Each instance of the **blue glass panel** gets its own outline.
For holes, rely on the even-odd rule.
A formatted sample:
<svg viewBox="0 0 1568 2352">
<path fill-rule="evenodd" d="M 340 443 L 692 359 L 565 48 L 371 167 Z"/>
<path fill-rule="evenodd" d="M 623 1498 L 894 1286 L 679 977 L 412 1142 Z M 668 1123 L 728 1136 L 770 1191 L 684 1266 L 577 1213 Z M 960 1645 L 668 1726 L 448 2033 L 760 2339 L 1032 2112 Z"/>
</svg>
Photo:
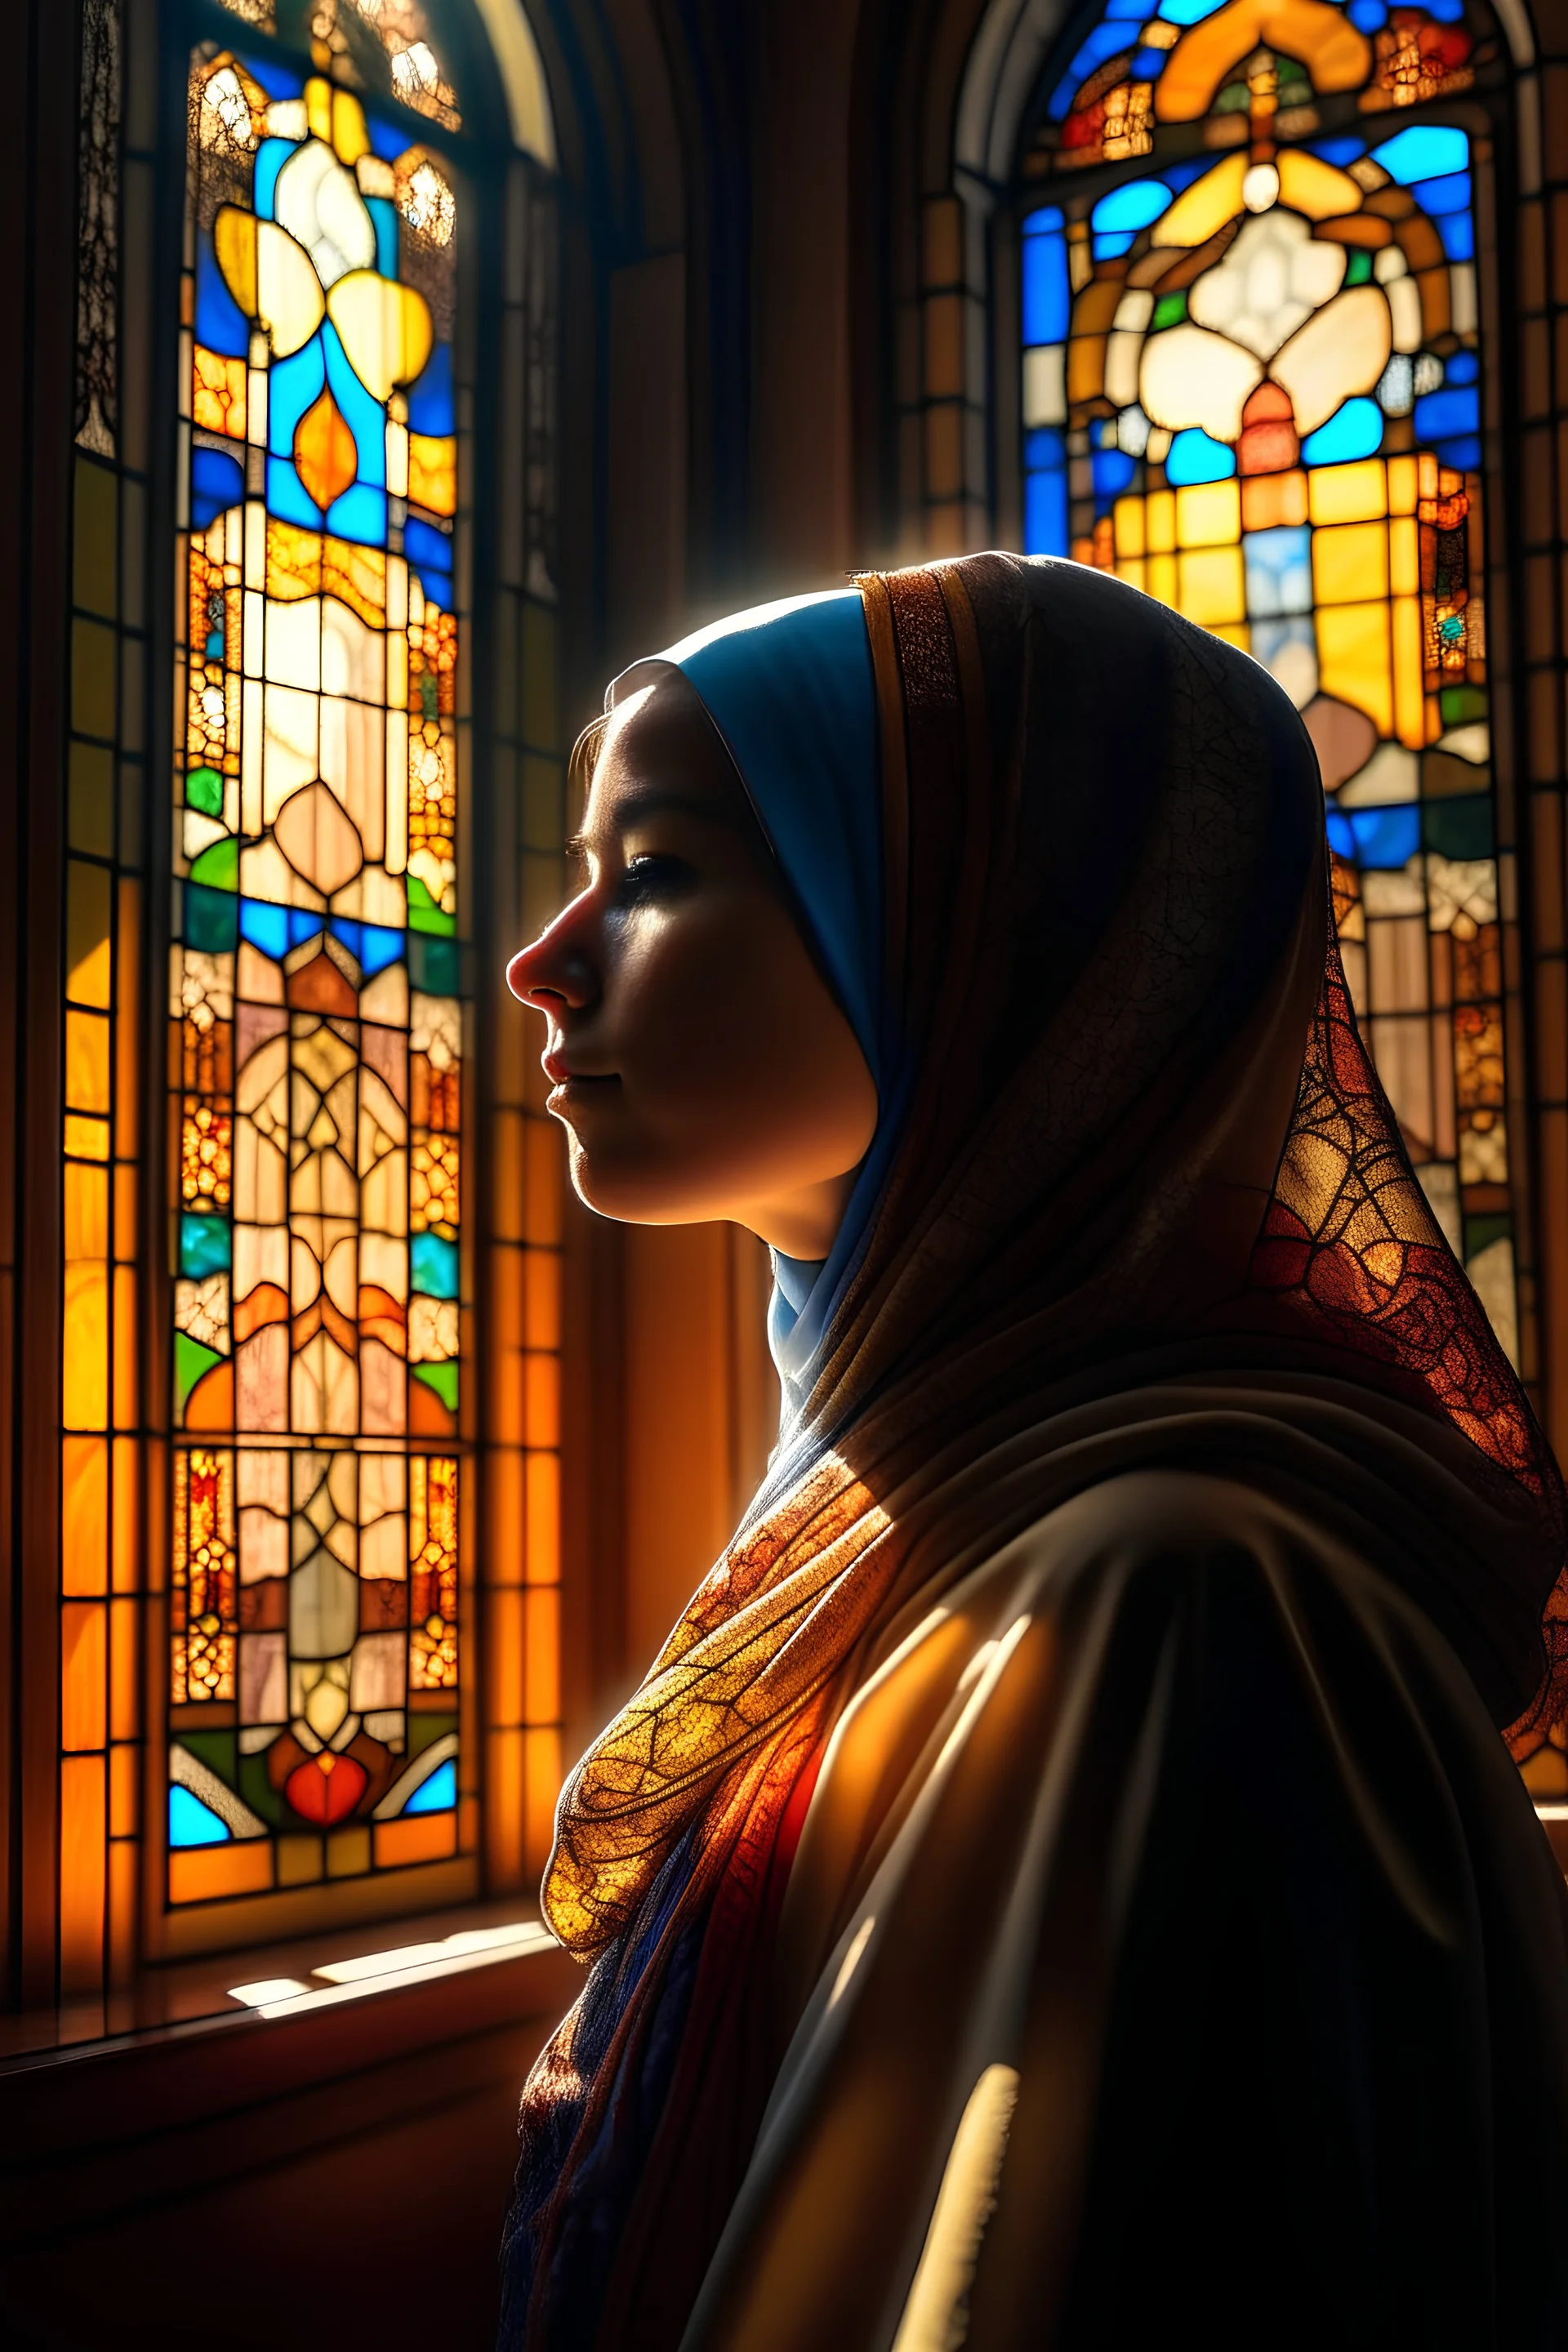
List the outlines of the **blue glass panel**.
<svg viewBox="0 0 1568 2352">
<path fill-rule="evenodd" d="M 1214 158 L 1207 153 L 1166 167 L 1162 175 L 1173 194 L 1182 193 L 1184 189 L 1212 167 Z"/>
<path fill-rule="evenodd" d="M 321 335 L 316 336 L 291 356 L 273 363 L 268 374 L 268 446 L 274 457 L 291 459 L 295 434 L 301 417 L 318 397 L 325 382 L 325 364 Z"/>
<path fill-rule="evenodd" d="M 1242 541 L 1246 570 L 1248 614 L 1260 618 L 1305 614 L 1312 609 L 1312 587 L 1309 528 L 1301 525 L 1279 527 L 1245 535 Z"/>
<path fill-rule="evenodd" d="M 1093 257 L 1096 260 L 1116 257 L 1129 251 L 1134 240 L 1135 232 L 1095 233 L 1092 243 Z"/>
<path fill-rule="evenodd" d="M 216 516 L 242 502 L 244 491 L 243 471 L 237 460 L 223 452 L 198 446 L 192 455 L 192 513 L 195 529 L 205 530 Z"/>
<path fill-rule="evenodd" d="M 1351 0 L 1346 13 L 1357 28 L 1367 35 L 1381 28 L 1386 20 L 1387 10 L 1384 0 Z"/>
<path fill-rule="evenodd" d="M 1408 803 L 1384 808 L 1357 809 L 1348 813 L 1348 821 L 1354 845 L 1352 854 L 1363 867 L 1392 870 L 1404 867 L 1420 846 L 1420 804 Z"/>
<path fill-rule="evenodd" d="M 168 1837 L 172 1849 L 205 1846 L 231 1840 L 232 1832 L 221 1818 L 184 1785 L 176 1783 L 170 1786 Z"/>
<path fill-rule="evenodd" d="M 1467 209 L 1471 202 L 1471 178 L 1468 169 L 1415 184 L 1411 190 L 1412 194 L 1426 212 L 1435 217 Z"/>
<path fill-rule="evenodd" d="M 374 196 L 364 199 L 374 226 L 376 240 L 376 268 L 380 275 L 395 280 L 398 274 L 398 216 L 395 204 L 389 199 Z"/>
<path fill-rule="evenodd" d="M 1092 209 L 1091 225 L 1094 229 L 1107 231 L 1137 230 L 1153 222 L 1168 209 L 1172 200 L 1170 190 L 1161 180 L 1150 178 L 1123 183 L 1100 199 Z"/>
<path fill-rule="evenodd" d="M 1067 477 L 1059 467 L 1033 472 L 1026 477 L 1024 508 L 1024 551 L 1027 554 L 1064 556 L 1068 552 L 1068 514 Z"/>
<path fill-rule="evenodd" d="M 1468 169 L 1468 140 L 1462 131 L 1433 123 L 1409 126 L 1373 151 L 1373 158 L 1399 184 L 1404 185 Z"/>
<path fill-rule="evenodd" d="M 363 941 L 359 958 L 366 980 L 395 961 L 404 953 L 404 934 L 399 930 L 367 924 L 362 927 Z"/>
<path fill-rule="evenodd" d="M 1103 13 L 1106 21 L 1129 21 L 1142 25 L 1151 14 L 1147 0 L 1110 0 Z"/>
<path fill-rule="evenodd" d="M 1026 347 L 1065 340 L 1069 322 L 1070 294 L 1065 241 L 1059 233 L 1026 234 L 1023 242 L 1023 337 Z"/>
<path fill-rule="evenodd" d="M 308 495 L 290 458 L 268 457 L 267 502 L 269 511 L 279 519 L 314 531 L 321 529 L 321 513 Z"/>
<path fill-rule="evenodd" d="M 327 381 L 334 399 L 353 435 L 358 454 L 357 477 L 361 483 L 384 487 L 385 412 L 364 386 L 353 368 L 334 328 L 328 321 L 321 331 Z"/>
<path fill-rule="evenodd" d="M 1384 416 L 1377 401 L 1359 395 L 1345 402 L 1340 409 L 1301 444 L 1301 458 L 1308 467 L 1348 462 L 1375 454 L 1380 446 L 1384 429 Z"/>
<path fill-rule="evenodd" d="M 276 183 L 282 167 L 298 150 L 298 142 L 281 138 L 269 138 L 263 141 L 258 152 L 253 181 L 253 207 L 259 219 L 274 218 Z"/>
<path fill-rule="evenodd" d="M 1069 72 L 1080 81 L 1097 67 L 1131 45 L 1126 22 L 1107 21 L 1098 26 L 1084 41 L 1073 58 Z"/>
<path fill-rule="evenodd" d="M 1348 818 L 1335 807 L 1331 806 L 1327 810 L 1326 825 L 1329 845 L 1334 854 L 1348 860 L 1353 860 L 1355 856 L 1355 840 Z"/>
<path fill-rule="evenodd" d="M 1117 448 L 1106 448 L 1094 451 L 1091 461 L 1093 488 L 1097 500 L 1112 499 L 1131 488 L 1136 469 L 1136 459 Z"/>
<path fill-rule="evenodd" d="M 301 76 L 292 68 L 269 58 L 260 58 L 241 54 L 237 58 L 245 70 L 272 100 L 296 98 L 303 94 L 304 84 Z"/>
<path fill-rule="evenodd" d="M 384 488 L 358 481 L 340 496 L 327 511 L 326 530 L 345 541 L 370 546 L 385 546 L 386 538 L 387 496 Z"/>
<path fill-rule="evenodd" d="M 1026 236 L 1061 230 L 1064 225 L 1065 215 L 1059 207 L 1048 205 L 1039 208 L 1025 216 L 1022 232 Z"/>
<path fill-rule="evenodd" d="M 1474 226 L 1472 215 L 1468 211 L 1442 215 L 1436 223 L 1447 258 L 1451 261 L 1463 262 L 1472 258 L 1474 252 Z"/>
<path fill-rule="evenodd" d="M 1173 436 L 1165 462 L 1166 478 L 1172 485 L 1181 487 L 1232 478 L 1237 470 L 1234 451 L 1207 435 L 1202 428 L 1189 427 Z"/>
<path fill-rule="evenodd" d="M 1471 385 L 1448 385 L 1415 399 L 1414 413 L 1414 427 L 1416 437 L 1423 441 L 1434 441 L 1449 436 L 1473 434 L 1479 430 L 1479 386 Z"/>
<path fill-rule="evenodd" d="M 289 948 L 297 947 L 320 934 L 323 927 L 323 919 L 321 913 L 300 908 L 287 908 L 286 912 L 288 929 L 288 941 Z"/>
<path fill-rule="evenodd" d="M 1225 4 L 1225 0 L 1163 0 L 1158 14 L 1165 21 L 1183 26 L 1190 26 L 1203 20 Z"/>
<path fill-rule="evenodd" d="M 1442 441 L 1436 445 L 1436 453 L 1440 464 L 1457 471 L 1479 470 L 1481 464 L 1481 446 L 1479 437 L 1468 436 L 1460 438 Z"/>
<path fill-rule="evenodd" d="M 455 415 L 452 384 L 452 354 L 449 343 L 436 343 L 425 370 L 408 394 L 408 428 L 422 435 L 442 436 L 455 433 Z"/>
<path fill-rule="evenodd" d="M 203 231 L 197 239 L 195 275 L 195 340 L 205 348 L 232 358 L 248 356 L 250 326 L 236 303 L 222 277 L 209 235 Z"/>
<path fill-rule="evenodd" d="M 239 925 L 241 936 L 269 959 L 280 962 L 288 949 L 288 909 L 269 902 L 243 898 L 239 901 Z"/>
<path fill-rule="evenodd" d="M 1465 385 L 1477 383 L 1479 375 L 1479 362 L 1477 354 L 1472 351 L 1459 351 L 1450 356 L 1445 366 L 1445 383 L 1449 385 Z"/>
<path fill-rule="evenodd" d="M 420 1814 L 453 1809 L 457 1803 L 456 1759 L 448 1758 L 420 1784 L 403 1809 L 404 1814 Z"/>
<path fill-rule="evenodd" d="M 407 150 L 411 142 L 409 133 L 405 128 L 388 121 L 367 110 L 367 130 L 374 152 L 384 161 L 395 163 Z"/>
<path fill-rule="evenodd" d="M 1338 167 L 1343 168 L 1365 152 L 1365 142 L 1354 136 L 1340 136 L 1313 143 L 1311 152 Z"/>
<path fill-rule="evenodd" d="M 1426 0 L 1426 12 L 1436 21 L 1441 23 L 1456 23 L 1461 21 L 1465 13 L 1464 0 Z"/>
<path fill-rule="evenodd" d="M 413 1288 L 432 1297 L 450 1299 L 458 1296 L 458 1252 L 457 1244 L 427 1232 L 413 1237 L 411 1244 L 411 1273 Z"/>
<path fill-rule="evenodd" d="M 1141 47 L 1133 52 L 1131 63 L 1131 72 L 1133 79 L 1151 82 L 1157 80 L 1163 69 L 1169 52 L 1155 48 Z"/>
<path fill-rule="evenodd" d="M 405 551 L 411 567 L 419 572 L 425 583 L 425 593 L 450 609 L 452 553 L 451 541 L 434 527 L 412 517 L 405 526 Z M 441 583 L 433 590 L 431 578 Z"/>
<path fill-rule="evenodd" d="M 1053 427 L 1035 427 L 1025 435 L 1024 459 L 1026 468 L 1032 471 L 1047 467 L 1061 467 L 1066 462 L 1065 440 L 1061 429 Z"/>
<path fill-rule="evenodd" d="M 197 1279 L 228 1269 L 232 1261 L 231 1232 L 227 1221 L 221 1216 L 183 1212 L 180 1223 L 179 1272 Z"/>
</svg>

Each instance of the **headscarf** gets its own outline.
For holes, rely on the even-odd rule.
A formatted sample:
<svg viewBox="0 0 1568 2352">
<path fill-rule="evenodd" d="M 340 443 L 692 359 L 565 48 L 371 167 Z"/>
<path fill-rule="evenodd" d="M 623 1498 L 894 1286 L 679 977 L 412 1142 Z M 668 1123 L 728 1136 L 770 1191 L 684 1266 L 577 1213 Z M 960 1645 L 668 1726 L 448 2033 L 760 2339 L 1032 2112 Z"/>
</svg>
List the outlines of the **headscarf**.
<svg viewBox="0 0 1568 2352">
<path fill-rule="evenodd" d="M 597 1962 L 587 1993 L 530 2083 L 512 2247 L 528 2244 L 526 2308 L 510 2341 L 553 2345 L 552 2300 L 592 2230 L 626 2234 L 617 2279 L 646 2278 L 648 2233 L 689 2210 L 697 2279 L 768 2087 L 743 1999 L 826 1732 L 900 1627 L 1057 1503 L 1129 1466 L 1193 1458 L 1300 1498 L 1405 1586 L 1451 1640 L 1494 1717 L 1527 1749 L 1563 1704 L 1562 1484 L 1521 1389 L 1426 1202 L 1354 1025 L 1330 920 L 1322 800 L 1311 748 L 1294 709 L 1258 665 L 1131 589 L 1079 566 L 990 554 L 859 581 L 879 702 L 885 1008 L 910 1074 L 892 1155 L 784 1446 L 733 1543 L 698 1591 L 640 1688 L 563 1790 L 543 1902 L 561 1940 Z M 1190 1383 L 1220 1373 L 1250 1394 L 1249 1411 L 1194 1420 Z M 658 2133 L 659 2162 L 611 2194 L 611 2150 Z"/>
</svg>

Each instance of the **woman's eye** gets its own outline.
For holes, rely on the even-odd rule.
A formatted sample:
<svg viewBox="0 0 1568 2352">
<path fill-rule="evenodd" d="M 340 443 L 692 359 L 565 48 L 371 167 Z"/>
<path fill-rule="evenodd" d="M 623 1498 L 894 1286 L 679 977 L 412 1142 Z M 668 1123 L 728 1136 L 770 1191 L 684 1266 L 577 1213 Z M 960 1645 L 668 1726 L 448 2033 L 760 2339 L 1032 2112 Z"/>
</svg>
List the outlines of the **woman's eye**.
<svg viewBox="0 0 1568 2352">
<path fill-rule="evenodd" d="M 625 909 L 677 894 L 689 883 L 691 870 L 683 859 L 649 853 L 633 856 L 626 863 L 615 891 L 615 905 Z"/>
</svg>

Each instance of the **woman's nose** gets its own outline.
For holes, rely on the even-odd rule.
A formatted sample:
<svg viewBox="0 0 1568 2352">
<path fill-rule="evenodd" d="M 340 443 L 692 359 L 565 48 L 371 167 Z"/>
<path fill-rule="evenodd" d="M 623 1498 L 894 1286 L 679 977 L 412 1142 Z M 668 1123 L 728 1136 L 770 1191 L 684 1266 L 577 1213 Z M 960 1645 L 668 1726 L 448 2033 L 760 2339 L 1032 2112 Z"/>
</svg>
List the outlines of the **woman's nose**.
<svg viewBox="0 0 1568 2352">
<path fill-rule="evenodd" d="M 559 1005 L 577 1011 L 593 1003 L 598 992 L 598 979 L 594 961 L 582 941 L 570 936 L 571 908 L 566 914 L 513 958 L 507 968 L 507 982 L 514 996 L 545 1013 Z"/>
</svg>

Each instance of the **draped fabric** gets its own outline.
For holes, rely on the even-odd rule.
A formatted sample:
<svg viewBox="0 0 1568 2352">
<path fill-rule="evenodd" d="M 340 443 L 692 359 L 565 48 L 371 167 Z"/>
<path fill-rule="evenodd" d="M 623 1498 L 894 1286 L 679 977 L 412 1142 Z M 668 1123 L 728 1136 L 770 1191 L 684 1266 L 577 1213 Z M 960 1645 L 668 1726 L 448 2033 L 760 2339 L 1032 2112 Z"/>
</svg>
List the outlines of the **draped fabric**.
<svg viewBox="0 0 1568 2352">
<path fill-rule="evenodd" d="M 889 1070 L 902 1108 L 890 1168 L 768 1481 L 637 1694 L 568 1782 L 543 1897 L 552 1926 L 594 1972 L 525 2092 L 503 2343 L 805 2346 L 837 2309 L 844 2346 L 947 2341 L 973 2275 L 974 2343 L 1098 2341 L 1084 2286 L 1129 2174 L 1111 2123 L 1147 2012 L 1124 2001 L 1184 1852 L 1217 1919 L 1240 1862 L 1191 1792 L 1206 1772 L 1240 1805 L 1253 1684 L 1277 1689 L 1275 1779 L 1326 1836 L 1352 1759 L 1375 1782 L 1384 1732 L 1421 1747 L 1421 1690 L 1455 1762 L 1423 1781 L 1423 1807 L 1484 1837 L 1489 1804 L 1522 1859 L 1484 1922 L 1527 1976 L 1509 1935 L 1563 1939 L 1551 1863 L 1489 1718 L 1528 1746 L 1561 1704 L 1553 1627 L 1564 1549 L 1562 1486 L 1527 1404 L 1424 1200 L 1352 1024 L 1330 923 L 1321 797 L 1305 731 L 1264 671 L 1150 600 L 1080 567 L 988 555 L 860 582 L 879 696 Z M 1552 2180 L 1563 2140 L 1551 2115 L 1518 2117 Z M 855 2180 L 860 2242 L 838 2248 L 833 2215 Z M 1091 1823 L 1121 1822 L 1114 1901 Z M 1288 1939 L 1296 1878 L 1285 1872 L 1265 1931 Z M 1543 2062 L 1549 2098 L 1568 2084 L 1566 2026 Z M 1342 1693 L 1304 1696 L 1300 1661 L 1316 1654 Z M 1149 1792 L 1177 1749 L 1165 1822 Z M 1300 1796 L 1330 1748 L 1341 1760 L 1313 1801 Z M 878 2011 L 915 2041 L 876 2048 Z M 891 2094 L 903 2046 L 916 2113 Z M 1563 2021 L 1537 1985 L 1542 2036 Z M 1039 2323 L 1014 2338 L 1020 2296 Z"/>
</svg>

